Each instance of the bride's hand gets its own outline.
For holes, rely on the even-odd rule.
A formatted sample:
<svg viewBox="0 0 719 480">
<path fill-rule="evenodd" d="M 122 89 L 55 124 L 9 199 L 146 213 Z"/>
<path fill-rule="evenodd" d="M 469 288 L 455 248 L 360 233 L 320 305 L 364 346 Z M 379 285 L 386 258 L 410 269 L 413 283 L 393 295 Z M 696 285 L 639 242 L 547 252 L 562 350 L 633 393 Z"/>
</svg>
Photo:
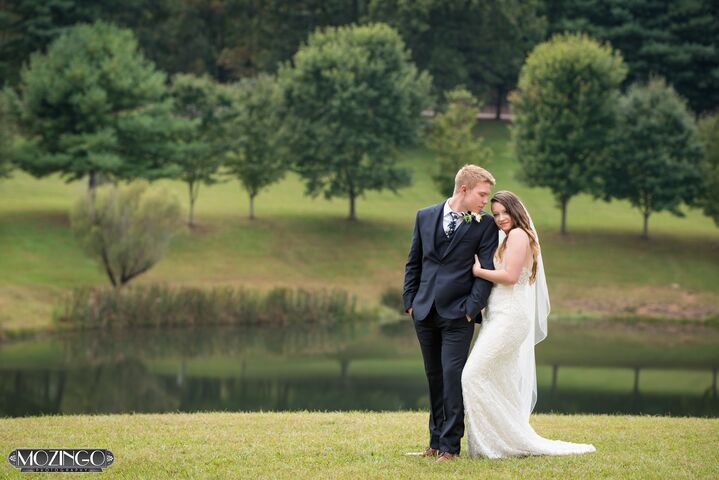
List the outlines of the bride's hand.
<svg viewBox="0 0 719 480">
<path fill-rule="evenodd" d="M 475 260 L 472 268 L 472 272 L 475 277 L 479 277 L 482 269 L 478 256 L 475 253 L 474 258 Z"/>
</svg>

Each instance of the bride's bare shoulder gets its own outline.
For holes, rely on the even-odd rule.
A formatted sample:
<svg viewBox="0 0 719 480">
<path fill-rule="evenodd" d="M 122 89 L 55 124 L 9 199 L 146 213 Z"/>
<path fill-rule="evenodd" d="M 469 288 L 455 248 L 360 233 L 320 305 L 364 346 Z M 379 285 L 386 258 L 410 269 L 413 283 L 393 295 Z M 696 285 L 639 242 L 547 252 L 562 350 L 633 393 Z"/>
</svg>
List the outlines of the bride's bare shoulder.
<svg viewBox="0 0 719 480">
<path fill-rule="evenodd" d="M 508 241 L 515 243 L 524 244 L 522 243 L 529 244 L 529 237 L 527 233 L 523 229 L 519 228 L 514 228 L 509 232 L 508 237 Z"/>
</svg>

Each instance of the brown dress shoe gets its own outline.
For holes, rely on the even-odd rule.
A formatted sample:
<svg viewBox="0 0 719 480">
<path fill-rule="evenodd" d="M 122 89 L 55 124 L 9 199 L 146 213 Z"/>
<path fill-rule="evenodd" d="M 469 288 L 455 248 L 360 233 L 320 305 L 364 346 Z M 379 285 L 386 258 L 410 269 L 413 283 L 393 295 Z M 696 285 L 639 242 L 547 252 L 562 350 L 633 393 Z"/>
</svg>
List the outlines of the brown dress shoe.
<svg viewBox="0 0 719 480">
<path fill-rule="evenodd" d="M 436 463 L 440 463 L 452 461 L 456 460 L 459 455 L 460 454 L 456 454 L 447 452 L 441 452 L 438 457 L 436 461 Z"/>
<path fill-rule="evenodd" d="M 430 447 L 427 447 L 424 451 L 420 452 L 409 452 L 404 455 L 407 456 L 428 457 L 434 457 L 438 454 L 438 450 Z"/>
</svg>

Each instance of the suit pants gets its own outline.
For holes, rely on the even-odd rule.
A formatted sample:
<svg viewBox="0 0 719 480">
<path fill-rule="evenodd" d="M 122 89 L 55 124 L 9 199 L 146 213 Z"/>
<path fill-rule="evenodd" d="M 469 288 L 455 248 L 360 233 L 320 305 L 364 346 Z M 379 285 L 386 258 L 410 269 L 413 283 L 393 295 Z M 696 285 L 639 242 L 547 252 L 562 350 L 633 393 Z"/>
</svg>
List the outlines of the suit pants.
<svg viewBox="0 0 719 480">
<path fill-rule="evenodd" d="M 474 322 L 468 322 L 466 318 L 447 319 L 440 316 L 433 305 L 429 315 L 421 321 L 413 321 L 423 356 L 425 370 L 429 386 L 430 410 L 429 424 L 430 440 L 429 446 L 444 452 L 459 453 L 461 439 L 464 433 L 464 410 L 461 381 L 462 371 L 467 360 L 474 331 Z"/>
</svg>

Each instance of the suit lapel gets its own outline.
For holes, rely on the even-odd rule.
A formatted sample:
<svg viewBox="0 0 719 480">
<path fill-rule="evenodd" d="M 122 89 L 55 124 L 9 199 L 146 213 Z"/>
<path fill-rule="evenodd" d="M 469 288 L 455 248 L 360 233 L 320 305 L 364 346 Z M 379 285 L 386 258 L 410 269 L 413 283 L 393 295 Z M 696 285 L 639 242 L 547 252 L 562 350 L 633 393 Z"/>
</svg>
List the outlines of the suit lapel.
<svg viewBox="0 0 719 480">
<path fill-rule="evenodd" d="M 434 221 L 431 224 L 431 230 L 430 232 L 432 241 L 433 251 L 439 257 L 439 253 L 437 248 L 436 233 L 436 228 L 443 228 L 443 214 L 445 201 L 434 206 L 435 210 L 430 216 L 430 219 Z"/>
</svg>

